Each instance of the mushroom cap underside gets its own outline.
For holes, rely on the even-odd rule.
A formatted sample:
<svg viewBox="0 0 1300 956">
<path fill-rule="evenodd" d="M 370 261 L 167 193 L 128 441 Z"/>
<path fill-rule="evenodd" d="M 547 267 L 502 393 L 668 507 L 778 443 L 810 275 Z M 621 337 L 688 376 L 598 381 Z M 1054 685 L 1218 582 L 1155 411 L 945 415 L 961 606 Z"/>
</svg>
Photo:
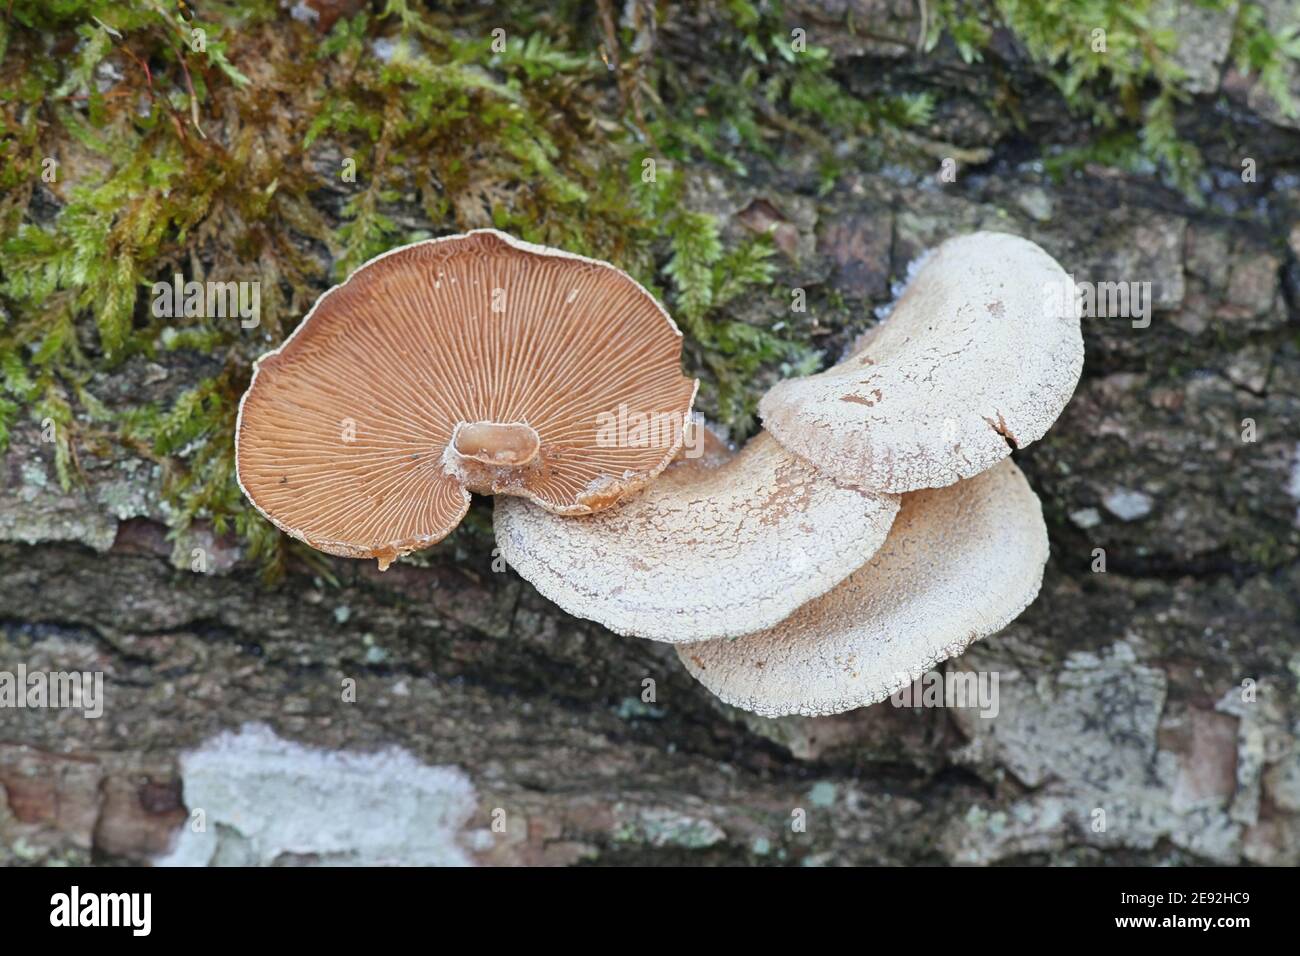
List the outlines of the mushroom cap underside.
<svg viewBox="0 0 1300 956">
<path fill-rule="evenodd" d="M 457 525 L 469 506 L 469 490 L 520 495 L 558 513 L 583 514 L 608 506 L 666 468 L 678 448 L 697 384 L 680 372 L 681 333 L 659 304 L 634 280 L 607 264 L 521 242 L 491 229 L 403 246 L 371 261 L 322 296 L 284 345 L 260 359 L 241 405 L 236 440 L 238 479 L 247 496 L 276 526 L 322 550 L 351 557 L 378 557 L 382 563 L 437 542 Z M 459 425 L 468 428 L 455 448 L 451 441 Z"/>
</svg>

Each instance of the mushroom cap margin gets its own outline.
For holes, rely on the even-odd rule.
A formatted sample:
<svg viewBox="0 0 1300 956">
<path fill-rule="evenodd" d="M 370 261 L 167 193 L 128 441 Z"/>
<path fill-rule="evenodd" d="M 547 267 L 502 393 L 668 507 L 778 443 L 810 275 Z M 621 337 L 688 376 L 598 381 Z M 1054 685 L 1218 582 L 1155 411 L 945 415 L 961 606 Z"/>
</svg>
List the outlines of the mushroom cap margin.
<svg viewBox="0 0 1300 956">
<path fill-rule="evenodd" d="M 834 477 L 869 488 L 896 493 L 946 485 L 975 475 L 1043 436 L 1067 404 L 1081 375 L 1084 353 L 1077 303 L 1064 301 L 1072 280 L 1052 257 L 1031 241 L 1003 233 L 981 232 L 947 240 L 929 255 L 888 318 L 859 339 L 841 362 L 818 374 L 776 383 L 759 403 L 763 424 L 782 444 Z"/>
<path fill-rule="evenodd" d="M 678 655 L 689 673 L 724 702 L 766 717 L 833 715 L 882 701 L 942 661 L 960 654 L 974 641 L 1003 629 L 1034 601 L 1039 591 L 1050 548 L 1040 502 L 1015 464 L 1006 459 L 989 470 L 951 486 L 908 493 L 886 542 L 867 564 L 829 592 L 799 608 L 790 618 L 763 632 L 730 640 L 724 638 L 677 646 Z"/>
<path fill-rule="evenodd" d="M 640 494 L 587 518 L 558 518 L 519 500 L 498 499 L 493 507 L 497 542 L 506 563 L 568 613 L 594 620 L 617 633 L 671 643 L 751 633 L 778 622 L 852 573 L 883 543 L 900 505 L 897 496 L 866 492 L 837 483 L 788 452 L 762 432 L 728 462 L 713 466 L 691 460 L 675 464 Z"/>
</svg>

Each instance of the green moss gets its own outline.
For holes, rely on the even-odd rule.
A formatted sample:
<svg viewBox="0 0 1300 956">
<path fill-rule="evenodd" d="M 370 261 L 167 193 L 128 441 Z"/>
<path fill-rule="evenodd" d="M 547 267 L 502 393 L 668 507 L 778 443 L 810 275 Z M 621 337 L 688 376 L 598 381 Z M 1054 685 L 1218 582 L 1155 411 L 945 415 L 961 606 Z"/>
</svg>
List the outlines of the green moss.
<svg viewBox="0 0 1300 956">
<path fill-rule="evenodd" d="M 108 454 L 116 442 L 159 462 L 176 533 L 200 518 L 242 535 L 273 577 L 282 571 L 290 545 L 248 506 L 234 481 L 233 438 L 237 405 L 256 355 L 284 337 L 323 289 L 378 252 L 429 235 L 493 225 L 534 241 L 613 261 L 663 297 L 686 333 L 686 365 L 702 378 L 701 406 L 740 437 L 749 432 L 765 376 L 811 371 L 820 359 L 804 330 L 762 318 L 784 314 L 788 291 L 778 288 L 781 261 L 767 236 L 741 239 L 691 202 L 683 172 L 705 162 L 734 177 L 777 159 L 794 138 L 817 152 L 821 191 L 835 187 L 847 143 L 860 163 L 899 161 L 932 116 L 931 94 L 854 95 L 822 47 L 795 50 L 780 2 L 733 0 L 703 4 L 691 13 L 692 40 L 729 68 L 710 71 L 659 35 L 667 11 L 654 5 L 630 4 L 608 23 L 583 2 L 422 5 L 396 0 L 335 23 L 328 36 L 286 16 L 276 0 L 12 0 L 0 21 L 0 450 L 22 419 L 55 425 L 55 467 L 65 488 L 77 485 L 86 455 Z M 992 6 L 932 1 L 931 44 L 950 34 L 968 60 L 982 56 L 995 25 L 1011 29 L 1073 108 L 1097 120 L 1098 144 L 1190 174 L 1196 161 L 1177 140 L 1172 117 L 1182 89 L 1169 60 L 1170 38 L 1144 25 L 1149 0 L 1001 0 Z M 103 407 L 86 390 L 91 378 L 137 355 L 165 361 L 177 350 L 213 354 L 221 371 L 156 404 Z M 227 319 L 161 318 L 150 307 L 150 285 L 175 275 L 261 282 L 261 324 L 254 334 Z M 1282 62 L 1296 54 L 1294 35 L 1270 35 L 1254 5 L 1243 5 L 1233 57 L 1280 92 Z M 1121 24 L 1131 57 L 1109 57 L 1104 68 L 1077 52 L 1080 26 L 1104 17 Z"/>
<path fill-rule="evenodd" d="M 997 0 L 990 4 L 953 0 L 942 0 L 935 6 L 925 46 L 932 50 L 944 35 L 950 37 L 967 63 L 983 58 L 996 26 L 1012 34 L 1031 59 L 1033 68 L 1056 87 L 1069 111 L 1090 121 L 1095 131 L 1091 141 L 1049 155 L 1049 169 L 1058 172 L 1096 161 L 1143 173 L 1155 168 L 1195 206 L 1205 202 L 1197 181 L 1204 164 L 1198 150 L 1181 137 L 1176 126 L 1176 107 L 1187 101 L 1186 74 L 1175 59 L 1180 37 L 1174 25 L 1160 25 L 1161 0 Z M 1244 75 L 1254 74 L 1288 114 L 1296 115 L 1297 106 L 1288 91 L 1284 72 L 1288 60 L 1300 60 L 1300 21 L 1283 32 L 1270 31 L 1259 3 L 1234 0 L 1197 0 L 1200 8 L 1236 16 L 1230 58 Z M 1099 31 L 1104 34 L 1104 53 L 1094 47 Z"/>
<path fill-rule="evenodd" d="M 792 135 L 818 148 L 827 179 L 822 192 L 829 191 L 840 171 L 833 147 L 849 139 L 860 142 L 860 152 L 882 157 L 891 150 L 910 154 L 916 152 L 902 131 L 928 123 L 935 103 L 931 93 L 890 94 L 864 98 L 853 94 L 833 73 L 830 50 L 795 37 L 786 23 L 783 3 L 733 0 L 702 9 L 700 16 L 709 18 L 710 47 L 720 62 L 737 65 L 724 76 L 709 76 L 705 81 L 679 64 L 667 60 L 646 68 L 656 74 L 662 89 L 662 105 L 648 128 L 668 154 L 683 160 L 704 159 L 742 176 L 748 172 L 744 152 L 775 160 L 775 135 Z"/>
<path fill-rule="evenodd" d="M 772 283 L 771 246 L 765 238 L 730 246 L 711 217 L 686 208 L 685 190 L 668 153 L 638 127 L 683 128 L 666 110 L 641 115 L 631 98 L 615 103 L 599 36 L 581 5 L 508 5 L 499 15 L 510 31 L 501 44 L 476 9 L 434 15 L 402 0 L 336 23 L 327 37 L 285 16 L 273 0 L 186 4 L 174 0 L 15 0 L 0 30 L 0 264 L 0 450 L 21 417 L 55 423 L 57 471 L 65 488 L 79 483 L 80 455 L 108 453 L 115 441 L 162 464 L 163 494 L 177 535 L 199 517 L 242 535 L 272 577 L 282 573 L 289 544 L 244 501 L 234 477 L 233 439 L 238 400 L 267 338 L 248 334 L 229 320 L 154 316 L 149 286 L 174 274 L 261 281 L 261 331 L 276 342 L 326 286 L 380 251 L 433 233 L 496 225 L 530 240 L 612 260 L 664 296 L 688 332 L 690 352 L 723 423 L 744 431 L 752 413 L 752 373 L 767 363 L 810 361 L 810 351 L 728 314 L 729 306 Z M 161 403 L 105 409 L 84 388 L 94 372 L 113 369 L 128 357 L 189 349 L 225 357 L 222 370 Z M 421 209 L 428 223 L 414 229 L 395 212 Z M 643 159 L 661 160 L 658 176 L 642 180 Z"/>
<path fill-rule="evenodd" d="M 701 361 L 713 372 L 711 403 L 719 420 L 745 434 L 752 427 L 756 396 L 749 384 L 761 365 L 781 362 L 806 374 L 820 362 L 820 357 L 808 344 L 784 339 L 757 325 L 725 317 L 725 308 L 746 293 L 770 289 L 776 271 L 771 259 L 775 251 L 769 236 L 754 237 L 724 251 L 716 221 L 712 217 L 687 211 L 675 203 L 676 212 L 668 214 L 665 223 L 673 253 L 663 271 L 673 281 L 678 320 L 689 335 Z"/>
</svg>

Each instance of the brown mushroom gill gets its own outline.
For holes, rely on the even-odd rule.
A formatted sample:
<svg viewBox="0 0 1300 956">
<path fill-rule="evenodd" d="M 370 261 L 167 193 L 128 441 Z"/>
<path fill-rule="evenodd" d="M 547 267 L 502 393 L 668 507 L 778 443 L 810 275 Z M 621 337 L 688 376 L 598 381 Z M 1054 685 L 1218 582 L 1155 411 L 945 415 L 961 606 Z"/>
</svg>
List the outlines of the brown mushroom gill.
<svg viewBox="0 0 1300 956">
<path fill-rule="evenodd" d="M 602 419 L 624 414 L 680 423 L 690 410 L 696 383 L 680 373 L 681 334 L 660 305 L 635 281 L 610 265 L 483 231 L 409 245 L 373 260 L 322 297 L 286 343 L 260 360 L 241 406 L 236 442 L 237 478 L 257 508 L 281 529 L 321 550 L 351 557 L 378 557 L 382 562 L 440 541 L 460 522 L 472 492 L 517 494 L 559 514 L 587 514 L 636 490 L 666 467 L 681 444 L 681 429 L 662 429 L 637 442 L 602 440 Z"/>
</svg>

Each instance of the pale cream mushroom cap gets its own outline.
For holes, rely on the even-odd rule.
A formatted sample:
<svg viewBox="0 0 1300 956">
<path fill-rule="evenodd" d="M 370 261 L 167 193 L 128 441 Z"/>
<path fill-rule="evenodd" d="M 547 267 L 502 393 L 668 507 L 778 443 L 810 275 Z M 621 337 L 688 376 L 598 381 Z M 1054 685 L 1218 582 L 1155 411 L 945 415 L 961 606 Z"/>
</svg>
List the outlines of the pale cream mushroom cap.
<svg viewBox="0 0 1300 956">
<path fill-rule="evenodd" d="M 818 375 L 778 382 L 758 406 L 766 428 L 782 444 L 832 476 L 864 487 L 897 493 L 950 484 L 984 470 L 1044 435 L 1072 396 L 1085 358 L 1078 311 L 1069 277 L 1053 258 L 1032 242 L 1009 234 L 982 232 L 946 241 L 928 257 L 885 322 L 860 340 L 846 359 Z"/>
<path fill-rule="evenodd" d="M 885 539 L 900 503 L 897 496 L 864 492 L 838 484 L 789 453 L 763 432 L 730 460 L 715 466 L 690 460 L 672 465 L 643 491 L 604 511 L 585 517 L 559 517 L 520 499 L 497 498 L 493 509 L 496 538 L 504 559 L 543 594 L 569 613 L 596 621 L 618 633 L 669 642 L 698 641 L 708 637 L 750 633 L 776 623 L 807 601 L 828 590 L 862 565 Z"/>
<path fill-rule="evenodd" d="M 964 651 L 973 641 L 998 631 L 1022 612 L 1038 595 L 1049 544 L 1039 501 L 1014 463 L 1007 459 L 986 472 L 946 488 L 917 491 L 903 496 L 901 509 L 887 540 L 873 558 L 839 585 L 767 631 L 731 640 L 718 639 L 679 646 L 678 653 L 689 672 L 724 702 L 764 716 L 836 714 L 883 700 L 937 664 Z"/>
</svg>

